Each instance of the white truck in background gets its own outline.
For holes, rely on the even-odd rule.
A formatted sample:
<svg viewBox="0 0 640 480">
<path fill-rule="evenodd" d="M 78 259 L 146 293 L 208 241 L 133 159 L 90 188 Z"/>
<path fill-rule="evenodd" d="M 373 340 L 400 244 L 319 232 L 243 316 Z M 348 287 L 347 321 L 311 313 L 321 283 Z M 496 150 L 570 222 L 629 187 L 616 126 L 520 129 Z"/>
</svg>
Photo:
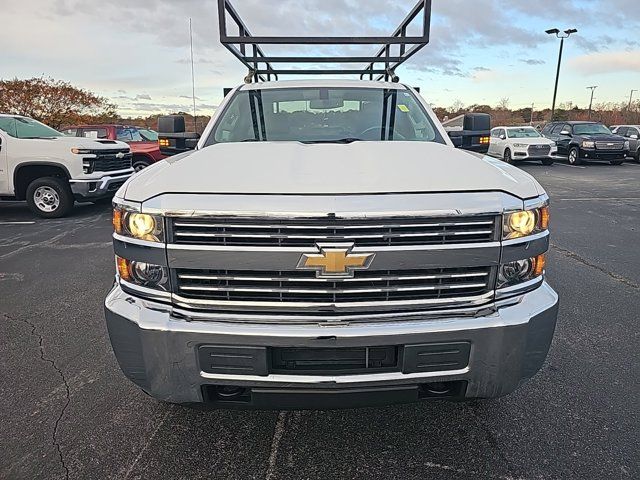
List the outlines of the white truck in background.
<svg viewBox="0 0 640 480">
<path fill-rule="evenodd" d="M 68 214 L 76 201 L 96 201 L 110 197 L 133 174 L 129 145 L 119 141 L 69 137 L 33 119 L 24 116 L 0 114 L 0 200 L 25 200 L 32 211 L 43 218 L 57 218 Z"/>
</svg>

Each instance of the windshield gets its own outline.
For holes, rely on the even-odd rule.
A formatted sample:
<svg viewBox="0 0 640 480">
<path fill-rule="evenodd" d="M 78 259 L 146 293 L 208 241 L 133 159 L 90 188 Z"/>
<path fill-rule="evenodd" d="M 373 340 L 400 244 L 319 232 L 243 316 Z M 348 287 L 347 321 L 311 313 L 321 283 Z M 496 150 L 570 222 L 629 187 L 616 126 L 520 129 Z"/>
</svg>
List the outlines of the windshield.
<svg viewBox="0 0 640 480">
<path fill-rule="evenodd" d="M 47 138 L 63 136 L 63 134 L 33 119 L 22 117 L 0 117 L 0 129 L 4 131 L 9 135 L 13 137 L 22 139 Z"/>
<path fill-rule="evenodd" d="M 611 132 L 608 128 L 601 124 L 574 124 L 573 127 L 573 133 L 577 135 L 605 134 L 611 134 Z"/>
<path fill-rule="evenodd" d="M 133 127 L 116 127 L 116 139 L 120 141 L 127 142 L 141 142 L 146 140 L 142 136 L 137 128 Z"/>
<path fill-rule="evenodd" d="M 152 130 L 146 129 L 139 129 L 138 131 L 139 133 L 145 141 L 151 141 L 155 142 L 158 141 L 158 133 Z"/>
<path fill-rule="evenodd" d="M 510 128 L 506 130 L 509 138 L 537 138 L 542 137 L 537 130 L 533 128 Z"/>
<path fill-rule="evenodd" d="M 237 92 L 217 123 L 206 144 L 225 142 L 264 141 L 298 141 L 308 143 L 316 143 L 389 140 L 444 142 L 424 109 L 410 91 L 376 88 L 279 88 Z"/>
</svg>

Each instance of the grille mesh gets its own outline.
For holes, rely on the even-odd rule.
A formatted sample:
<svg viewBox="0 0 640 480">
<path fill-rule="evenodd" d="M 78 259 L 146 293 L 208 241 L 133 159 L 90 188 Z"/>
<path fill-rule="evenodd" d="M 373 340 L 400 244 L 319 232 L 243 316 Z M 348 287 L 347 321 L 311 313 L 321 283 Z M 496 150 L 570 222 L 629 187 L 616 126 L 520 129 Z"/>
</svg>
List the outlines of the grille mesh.
<svg viewBox="0 0 640 480">
<path fill-rule="evenodd" d="M 216 301 L 263 302 L 299 302 L 336 304 L 354 302 L 403 301 L 460 298 L 482 295 L 490 290 L 491 267 L 467 267 L 410 270 L 356 271 L 353 278 L 341 279 L 331 279 L 317 278 L 314 272 L 300 271 L 267 271 L 180 269 L 174 270 L 175 292 L 183 298 Z"/>
<path fill-rule="evenodd" d="M 172 242 L 178 244 L 235 246 L 294 246 L 313 247 L 319 242 L 340 242 L 351 241 L 361 246 L 428 245 L 490 242 L 495 239 L 495 228 L 496 220 L 494 216 L 435 218 L 407 218 L 360 220 L 288 220 L 282 223 L 263 219 L 244 220 L 223 218 L 207 219 L 173 219 Z"/>
</svg>

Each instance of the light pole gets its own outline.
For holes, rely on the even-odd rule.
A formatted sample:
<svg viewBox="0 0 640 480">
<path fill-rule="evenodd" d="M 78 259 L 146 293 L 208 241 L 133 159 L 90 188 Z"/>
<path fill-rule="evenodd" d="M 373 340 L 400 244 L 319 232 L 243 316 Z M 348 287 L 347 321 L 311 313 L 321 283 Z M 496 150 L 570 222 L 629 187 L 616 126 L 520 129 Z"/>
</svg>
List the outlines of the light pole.
<svg viewBox="0 0 640 480">
<path fill-rule="evenodd" d="M 594 93 L 595 89 L 599 86 L 589 86 L 591 87 L 586 87 L 586 88 L 591 90 L 591 97 L 589 106 L 588 119 L 591 120 L 592 110 L 592 106 Z"/>
<path fill-rule="evenodd" d="M 569 37 L 572 33 L 577 33 L 577 29 L 568 29 L 563 32 L 565 34 L 561 34 L 560 30 L 556 28 L 546 30 L 546 33 L 552 35 L 556 35 L 556 37 L 561 39 L 559 53 L 557 69 L 554 91 L 551 116 L 551 121 L 553 121 L 555 112 L 555 108 L 557 93 L 558 84 L 561 64 L 563 48 L 564 39 Z"/>
<path fill-rule="evenodd" d="M 630 93 L 630 97 L 628 107 L 628 111 L 632 110 L 631 109 L 632 100 L 634 92 L 635 92 L 639 91 L 636 89 L 632 89 Z"/>
</svg>

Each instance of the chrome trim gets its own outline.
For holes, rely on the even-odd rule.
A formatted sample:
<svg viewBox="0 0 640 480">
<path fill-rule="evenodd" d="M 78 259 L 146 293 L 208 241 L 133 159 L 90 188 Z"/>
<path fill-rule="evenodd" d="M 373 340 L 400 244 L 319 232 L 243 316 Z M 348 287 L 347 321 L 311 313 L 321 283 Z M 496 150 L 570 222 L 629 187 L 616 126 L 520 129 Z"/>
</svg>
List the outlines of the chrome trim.
<svg viewBox="0 0 640 480">
<path fill-rule="evenodd" d="M 375 257 L 370 268 L 377 270 L 386 270 L 485 266 L 488 267 L 500 264 L 501 246 L 500 242 L 488 243 L 422 245 L 414 246 L 393 246 L 353 247 L 352 254 L 374 253 Z M 183 245 L 167 244 L 168 265 L 172 268 L 185 268 L 231 270 L 241 267 L 248 270 L 269 270 L 276 271 L 295 268 L 302 253 L 317 253 L 317 249 L 305 247 L 260 247 Z"/>
<path fill-rule="evenodd" d="M 133 238 L 133 237 L 124 236 L 120 234 L 113 232 L 113 239 L 121 242 L 133 244 L 138 246 L 155 248 L 164 249 L 165 247 L 165 242 L 155 242 Z"/>
<path fill-rule="evenodd" d="M 204 292 L 213 291 L 218 292 L 277 293 L 312 294 L 329 294 L 334 293 L 338 294 L 347 293 L 373 293 L 423 291 L 446 290 L 453 290 L 469 288 L 477 288 L 486 287 L 487 283 L 469 283 L 465 284 L 445 285 L 413 286 L 406 286 L 367 288 L 341 289 L 315 289 L 293 288 L 284 288 L 274 287 L 270 288 L 260 287 L 213 286 L 206 286 L 186 285 L 177 287 L 179 290 L 188 291 L 200 291 Z"/>
<path fill-rule="evenodd" d="M 200 376 L 205 379 L 210 380 L 229 381 L 252 382 L 278 382 L 290 384 L 317 384 L 321 383 L 342 384 L 353 384 L 371 382 L 396 381 L 440 377 L 440 378 L 457 376 L 467 374 L 470 370 L 469 366 L 462 369 L 428 372 L 410 373 L 394 372 L 370 374 L 332 375 L 298 375 L 276 374 L 269 374 L 265 376 L 247 375 L 213 374 L 200 371 Z"/>
<path fill-rule="evenodd" d="M 549 205 L 549 196 L 545 193 L 534 199 L 529 199 L 524 201 L 524 209 L 527 210 Z"/>
<path fill-rule="evenodd" d="M 495 311 L 496 306 L 492 303 L 479 306 L 453 308 L 386 312 L 349 313 L 328 315 L 321 312 L 297 312 L 291 313 L 271 312 L 267 315 L 250 311 L 242 312 L 224 311 L 220 312 L 212 310 L 188 310 L 178 307 L 170 308 L 168 305 L 166 311 L 175 317 L 192 321 L 244 323 L 251 324 L 257 323 L 274 324 L 328 324 L 347 325 L 351 323 L 401 322 L 414 320 L 451 318 L 473 317 Z M 501 300 L 501 306 L 517 303 L 517 298 Z"/>
<path fill-rule="evenodd" d="M 257 273 L 251 270 L 249 276 L 210 275 L 178 274 L 178 278 L 184 279 L 203 280 L 227 280 L 250 281 L 281 281 L 285 283 L 289 281 L 302 282 L 336 282 L 335 278 L 318 277 L 302 278 L 282 278 L 266 276 L 250 276 Z M 418 275 L 409 275 L 405 276 L 393 275 L 388 275 L 376 277 L 354 278 L 340 278 L 340 282 L 360 282 L 383 281 L 412 280 L 429 280 L 445 278 L 460 278 L 488 276 L 489 272 L 470 272 L 472 273 L 448 274 Z"/>
<path fill-rule="evenodd" d="M 503 246 L 510 246 L 532 242 L 549 236 L 549 230 L 544 230 L 544 231 L 528 236 L 505 240 L 502 242 Z"/>
<path fill-rule="evenodd" d="M 493 225 L 494 221 L 464 222 L 430 223 L 424 223 L 406 224 L 398 223 L 362 225 L 337 225 L 333 226 L 321 225 L 306 225 L 284 224 L 258 224 L 242 223 L 238 224 L 228 223 L 193 223 L 177 221 L 173 226 L 184 227 L 213 228 L 227 228 L 274 229 L 278 228 L 297 229 L 303 229 L 307 230 L 316 229 L 320 230 L 333 229 L 337 230 L 358 229 L 391 228 L 398 228 L 419 227 L 417 228 L 449 226 Z M 325 217 L 321 217 L 317 220 L 321 220 Z"/>
<path fill-rule="evenodd" d="M 365 302 L 341 302 L 337 304 L 330 302 L 268 302 L 261 301 L 255 302 L 249 301 L 203 300 L 199 299 L 185 298 L 175 293 L 171 296 L 176 305 L 189 309 L 226 310 L 260 310 L 267 314 L 273 312 L 298 311 L 296 312 L 310 311 L 321 315 L 323 308 L 326 312 L 361 311 L 371 310 L 376 311 L 386 311 L 396 309 L 400 307 L 404 310 L 408 310 L 423 307 L 429 305 L 436 305 L 441 306 L 452 305 L 460 307 L 479 306 L 488 303 L 494 298 L 493 290 L 484 294 L 470 297 L 458 297 L 446 299 L 404 300 Z"/>
<path fill-rule="evenodd" d="M 171 298 L 171 293 L 166 291 L 159 290 L 141 286 L 128 282 L 119 277 L 119 275 L 116 275 L 116 279 L 119 284 L 125 293 L 132 293 L 139 294 L 142 299 L 158 300 L 164 302 L 170 302 Z"/>
<path fill-rule="evenodd" d="M 251 234 L 192 232 L 174 232 L 174 236 L 181 237 L 229 238 L 252 238 L 297 239 L 322 240 L 337 240 L 338 238 L 334 235 L 330 236 L 322 235 L 298 235 L 276 234 Z M 435 237 L 452 236 L 477 235 L 488 234 L 493 233 L 493 230 L 475 230 L 477 231 L 449 232 L 444 233 L 440 232 L 408 233 L 372 234 L 352 235 L 341 235 L 339 239 L 349 240 L 368 239 L 403 238 L 422 237 L 427 237 L 431 236 Z"/>
<path fill-rule="evenodd" d="M 363 219 L 397 217 L 445 217 L 500 215 L 505 210 L 521 210 L 524 202 L 517 197 L 501 192 L 449 192 L 445 193 L 393 193 L 338 195 L 289 195 L 203 194 L 178 194 L 168 193 L 157 196 L 143 202 L 144 212 L 184 218 L 225 216 L 230 217 L 247 218 L 256 217 L 261 218 L 302 219 L 327 217 L 341 219 Z"/>
<path fill-rule="evenodd" d="M 544 279 L 544 274 L 531 280 L 515 285 L 509 287 L 501 288 L 496 289 L 495 294 L 496 300 L 501 300 L 506 298 L 524 294 L 537 288 L 543 283 Z"/>
<path fill-rule="evenodd" d="M 135 202 L 123 199 L 119 197 L 113 197 L 112 205 L 115 209 L 117 207 L 130 212 L 141 212 L 142 206 L 142 202 Z"/>
</svg>

